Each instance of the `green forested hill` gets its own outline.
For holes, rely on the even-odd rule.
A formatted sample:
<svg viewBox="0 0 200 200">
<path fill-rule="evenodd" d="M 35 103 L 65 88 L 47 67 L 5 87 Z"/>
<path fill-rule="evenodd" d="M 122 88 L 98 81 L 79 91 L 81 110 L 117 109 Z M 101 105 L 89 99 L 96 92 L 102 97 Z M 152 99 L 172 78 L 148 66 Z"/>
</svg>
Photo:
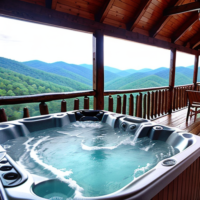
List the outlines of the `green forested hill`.
<svg viewBox="0 0 200 200">
<path fill-rule="evenodd" d="M 18 73 L 37 79 L 44 81 L 48 81 L 62 86 L 66 86 L 72 88 L 74 91 L 79 90 L 84 90 L 91 89 L 92 87 L 69 78 L 68 78 L 58 75 L 51 73 L 45 72 L 41 70 L 35 69 L 27 66 L 19 62 L 4 58 L 0 57 L 0 67 L 11 70 Z"/>
<path fill-rule="evenodd" d="M 55 84 L 51 82 L 39 80 L 34 78 L 17 73 L 10 70 L 5 69 L 1 67 L 0 68 L 0 96 L 14 96 L 25 95 L 42 93 L 59 92 L 64 92 L 75 91 L 72 88 Z"/>
<path fill-rule="evenodd" d="M 166 80 L 155 75 L 150 75 L 152 76 L 148 76 L 132 82 L 123 86 L 119 88 L 121 90 L 126 89 L 130 89 L 145 88 L 149 88 L 149 86 L 154 87 L 167 86 L 168 84 L 168 80 Z"/>
</svg>

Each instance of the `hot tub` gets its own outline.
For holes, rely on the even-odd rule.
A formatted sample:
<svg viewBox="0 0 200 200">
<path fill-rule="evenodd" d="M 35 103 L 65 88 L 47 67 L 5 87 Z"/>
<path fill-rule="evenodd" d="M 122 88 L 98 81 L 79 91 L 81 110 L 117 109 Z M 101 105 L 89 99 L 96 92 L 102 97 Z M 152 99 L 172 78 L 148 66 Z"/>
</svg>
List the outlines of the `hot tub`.
<svg viewBox="0 0 200 200">
<path fill-rule="evenodd" d="M 19 200 L 26 199 L 49 199 L 53 200 L 72 199 L 151 199 L 155 196 L 195 161 L 199 160 L 200 152 L 200 138 L 192 134 L 174 128 L 158 125 L 144 119 L 103 111 L 91 111 L 82 110 L 28 118 L 4 123 L 0 124 L 0 176 L 2 185 L 0 185 L 2 199 Z"/>
</svg>

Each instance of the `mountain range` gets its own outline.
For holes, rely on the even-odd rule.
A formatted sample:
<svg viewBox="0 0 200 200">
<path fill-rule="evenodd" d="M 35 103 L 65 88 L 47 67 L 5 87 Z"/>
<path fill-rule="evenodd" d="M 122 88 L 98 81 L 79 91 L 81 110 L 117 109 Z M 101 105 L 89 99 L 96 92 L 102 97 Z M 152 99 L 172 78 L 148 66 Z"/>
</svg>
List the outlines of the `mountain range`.
<svg viewBox="0 0 200 200">
<path fill-rule="evenodd" d="M 80 90 L 92 90 L 93 74 L 92 65 L 83 64 L 79 65 L 71 64 L 59 61 L 54 63 L 46 63 L 38 60 L 34 60 L 25 62 L 20 62 L 5 58 L 0 57 L 0 96 L 15 96 L 32 94 L 58 92 L 68 92 Z M 138 70 L 133 69 L 121 70 L 111 67 L 105 66 L 105 86 L 104 90 L 120 90 L 142 88 L 154 87 L 167 86 L 169 82 L 169 68 L 161 67 L 153 70 L 149 68 L 145 68 Z M 14 105 L 3 106 L 6 110 L 7 115 L 9 120 L 22 118 L 23 113 L 22 112 L 24 106 L 28 107 L 31 116 L 39 115 L 39 111 L 38 104 Z M 186 67 L 176 67 L 176 75 L 175 84 L 178 85 L 191 84 L 193 77 L 193 65 Z M 49 103 L 48 101 L 50 113 L 55 113 L 60 111 L 60 101 L 54 101 Z M 73 110 L 73 99 L 69 99 L 67 105 L 67 110 Z M 80 98 L 80 109 L 83 109 L 83 98 Z M 93 108 L 93 101 L 91 96 L 90 99 L 90 108 Z M 105 110 L 107 107 L 107 101 L 105 101 Z M 200 76 L 200 69 L 199 74 Z"/>
</svg>

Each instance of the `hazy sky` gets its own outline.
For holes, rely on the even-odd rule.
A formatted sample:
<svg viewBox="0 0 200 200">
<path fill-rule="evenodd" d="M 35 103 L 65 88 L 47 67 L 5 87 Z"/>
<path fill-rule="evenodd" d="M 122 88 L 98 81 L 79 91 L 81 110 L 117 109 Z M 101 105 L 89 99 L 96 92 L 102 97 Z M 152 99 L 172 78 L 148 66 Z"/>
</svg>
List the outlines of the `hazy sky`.
<svg viewBox="0 0 200 200">
<path fill-rule="evenodd" d="M 85 33 L 47 26 L 16 20 L 0 17 L 0 57 L 4 57 L 19 61 L 39 60 L 50 63 L 58 61 L 62 61 L 75 64 L 92 64 L 92 34 Z M 150 46 L 109 37 L 105 37 L 104 54 L 105 60 L 104 65 L 122 69 L 127 69 L 134 68 L 132 69 L 150 68 L 154 69 L 160 67 L 169 67 L 170 55 L 170 51 L 163 49 Z M 188 54 L 178 53 L 177 56 L 177 66 L 188 66 L 194 64 L 194 56 Z"/>
</svg>

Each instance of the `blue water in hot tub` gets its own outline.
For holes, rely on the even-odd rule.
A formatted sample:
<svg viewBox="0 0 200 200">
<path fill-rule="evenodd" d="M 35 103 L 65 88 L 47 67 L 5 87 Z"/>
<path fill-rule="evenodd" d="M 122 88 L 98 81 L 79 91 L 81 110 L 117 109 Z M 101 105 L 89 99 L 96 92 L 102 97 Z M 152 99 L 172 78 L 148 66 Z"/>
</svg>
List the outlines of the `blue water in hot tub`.
<svg viewBox="0 0 200 200">
<path fill-rule="evenodd" d="M 112 193 L 120 189 L 141 175 L 153 168 L 158 162 L 175 154 L 175 149 L 171 146 L 161 141 L 153 141 L 146 137 L 134 140 L 134 135 L 128 132 L 124 132 L 117 129 L 115 130 L 105 123 L 97 122 L 76 122 L 61 128 L 55 128 L 34 132 L 29 135 L 29 137 L 22 137 L 7 141 L 2 146 L 6 149 L 8 154 L 17 162 L 25 168 L 30 173 L 49 178 L 58 178 L 70 184 L 68 185 L 75 190 L 75 197 L 79 197 L 83 196 L 88 197 L 100 196 Z"/>
</svg>

